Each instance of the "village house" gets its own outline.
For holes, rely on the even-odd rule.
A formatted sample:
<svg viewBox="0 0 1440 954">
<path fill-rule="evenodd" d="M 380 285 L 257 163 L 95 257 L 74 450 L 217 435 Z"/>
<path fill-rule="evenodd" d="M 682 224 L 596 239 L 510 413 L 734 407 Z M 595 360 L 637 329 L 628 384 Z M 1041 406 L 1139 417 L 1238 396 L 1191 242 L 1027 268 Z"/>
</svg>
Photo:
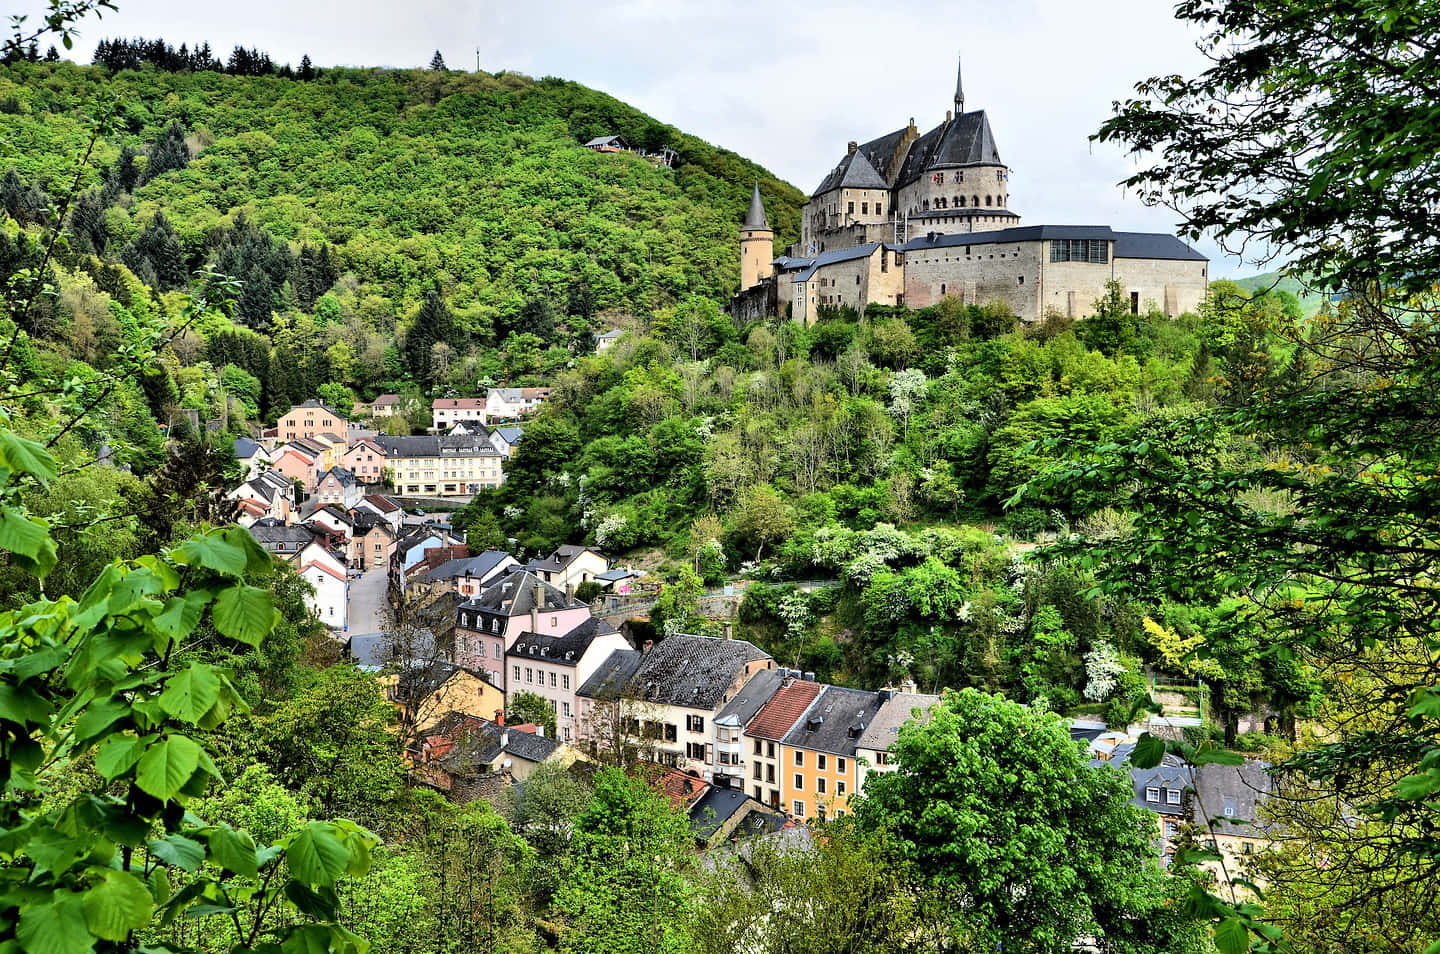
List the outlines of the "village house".
<svg viewBox="0 0 1440 954">
<path fill-rule="evenodd" d="M 713 720 L 714 731 L 712 777 L 716 785 L 732 788 L 744 788 L 747 762 L 744 744 L 744 733 L 749 724 L 771 700 L 777 692 L 794 674 L 788 669 L 781 668 L 761 671 L 751 678 Z M 756 799 L 762 797 L 760 786 L 756 785 L 754 790 Z M 778 781 L 775 785 L 777 802 L 779 797 Z"/>
<path fill-rule="evenodd" d="M 590 581 L 609 570 L 611 561 L 595 548 L 573 545 L 561 545 L 549 556 L 531 561 L 525 568 L 547 582 L 572 594 L 580 583 Z"/>
<path fill-rule="evenodd" d="M 273 555 L 287 559 L 298 553 L 315 540 L 317 531 L 306 525 L 286 525 L 273 518 L 266 518 L 252 523 L 247 529 L 260 546 Z"/>
<path fill-rule="evenodd" d="M 864 691 L 827 685 L 781 741 L 780 758 L 782 766 L 782 807 L 795 818 L 824 820 L 846 814 L 850 795 L 854 794 L 857 774 L 855 756 L 859 740 L 891 695 L 885 691 Z"/>
<path fill-rule="evenodd" d="M 435 400 L 432 405 L 432 432 L 448 432 L 454 425 L 462 423 L 477 423 L 483 425 L 486 421 L 485 411 L 486 401 L 481 398 L 446 398 Z"/>
<path fill-rule="evenodd" d="M 332 467 L 318 478 L 316 489 L 317 500 L 320 505 L 334 505 L 348 510 L 360 500 L 360 488 L 355 474 L 343 467 Z"/>
<path fill-rule="evenodd" d="M 245 468 L 245 480 L 251 480 L 270 467 L 272 462 L 272 455 L 262 444 L 247 437 L 237 437 L 233 443 L 232 448 L 234 457 L 239 464 Z"/>
<path fill-rule="evenodd" d="M 386 522 L 397 534 L 401 531 L 404 515 L 403 510 L 398 503 L 386 496 L 375 494 L 370 494 L 362 498 L 355 506 L 355 510 L 369 511 L 374 513 Z"/>
<path fill-rule="evenodd" d="M 342 466 L 354 474 L 360 483 L 371 485 L 382 484 L 385 478 L 386 458 L 385 449 L 372 438 L 364 438 L 352 444 L 341 459 Z"/>
<path fill-rule="evenodd" d="M 272 470 L 266 470 L 256 475 L 228 493 L 225 497 L 236 502 L 239 510 L 237 521 L 239 525 L 248 527 L 261 520 L 272 519 L 281 524 L 289 523 L 292 513 L 294 491 L 292 481 L 283 474 Z"/>
<path fill-rule="evenodd" d="M 455 662 L 485 672 L 492 683 L 508 691 L 505 667 L 505 654 L 522 634 L 559 635 L 570 631 L 590 618 L 589 606 L 569 598 L 565 593 L 523 570 L 513 570 L 498 578 L 476 597 L 459 607 L 455 633 Z"/>
<path fill-rule="evenodd" d="M 552 389 L 547 387 L 536 388 L 492 388 L 488 390 L 484 406 L 484 423 L 491 424 L 522 419 L 535 413 L 549 396 Z"/>
<path fill-rule="evenodd" d="M 912 721 L 928 721 L 932 710 L 940 702 L 940 696 L 904 690 L 914 688 L 914 683 L 897 690 L 880 690 L 890 695 L 860 737 L 855 750 L 857 769 L 854 789 L 862 791 L 870 774 L 892 772 L 895 767 L 892 751 L 901 726 Z"/>
<path fill-rule="evenodd" d="M 352 414 L 352 419 L 379 418 L 388 418 L 397 413 L 401 402 L 400 396 L 393 394 L 383 394 L 378 396 L 371 402 L 356 402 L 353 407 Z"/>
<path fill-rule="evenodd" d="M 617 343 L 624 333 L 621 329 L 611 329 L 595 337 L 595 348 L 597 354 L 606 352 Z"/>
<path fill-rule="evenodd" d="M 314 587 L 314 594 L 306 597 L 307 604 L 316 617 L 329 628 L 339 630 L 346 626 L 348 587 L 345 562 L 341 555 L 326 547 L 322 539 L 314 539 L 289 558 L 297 573 Z"/>
<path fill-rule="evenodd" d="M 769 701 L 765 703 L 742 730 L 742 746 L 748 766 L 745 783 L 754 797 L 775 809 L 782 809 L 785 785 L 784 778 L 786 767 L 782 746 L 783 740 L 819 696 L 824 686 L 810 679 L 801 678 L 788 670 L 779 687 L 775 688 Z"/>
<path fill-rule="evenodd" d="M 597 746 L 607 741 L 598 737 L 590 715 L 608 690 L 637 701 L 636 711 L 643 714 L 639 731 L 654 748 L 656 759 L 664 765 L 709 776 L 713 759 L 712 724 L 715 717 L 756 673 L 776 667 L 773 658 L 747 641 L 675 633 L 640 653 L 633 673 L 616 688 L 613 669 L 625 665 L 626 651 L 617 651 L 577 693 L 578 725 L 582 738 Z"/>
<path fill-rule="evenodd" d="M 299 484 L 306 493 L 313 492 L 321 470 L 322 450 L 296 440 L 285 444 L 275 450 L 271 472 L 278 473 L 292 482 Z"/>
<path fill-rule="evenodd" d="M 575 753 L 568 747 L 544 735 L 543 730 L 532 724 L 506 726 L 497 722 L 456 712 L 447 714 L 423 739 L 417 756 L 417 778 L 448 795 L 452 802 L 465 804 L 479 798 L 493 798 L 507 785 L 524 782 L 538 766 L 550 762 L 566 765 L 574 761 Z"/>
<path fill-rule="evenodd" d="M 497 487 L 504 481 L 503 458 L 485 436 L 447 435 L 405 437 L 375 437 L 374 442 L 385 451 L 386 480 L 400 495 L 435 497 L 470 497 L 483 488 Z"/>
<path fill-rule="evenodd" d="M 523 436 L 523 427 L 511 425 L 496 427 L 488 431 L 491 444 L 507 459 L 513 455 L 518 444 Z"/>
<path fill-rule="evenodd" d="M 361 571 L 388 568 L 390 556 L 395 547 L 396 535 L 390 524 L 371 510 L 357 509 L 353 511 L 354 529 L 350 538 L 348 555 L 351 566 Z"/>
<path fill-rule="evenodd" d="M 486 680 L 482 674 L 443 660 L 436 660 L 426 664 L 407 667 L 380 677 L 387 696 L 400 710 L 402 722 L 411 726 L 416 734 L 422 735 L 432 730 L 448 713 L 456 712 L 482 719 L 499 717 L 505 706 L 504 692 Z"/>
<path fill-rule="evenodd" d="M 330 533 L 336 538 L 350 538 L 354 532 L 354 518 L 349 512 L 341 509 L 336 505 L 327 505 L 318 508 L 310 516 L 306 523 L 318 528 L 322 528 Z"/>
<path fill-rule="evenodd" d="M 568 743 L 578 738 L 576 693 L 614 651 L 630 649 L 629 643 L 613 626 L 601 619 L 590 617 L 563 634 L 521 633 L 504 657 L 510 675 L 506 684 L 506 699 L 512 702 L 518 693 L 527 691 L 536 693 L 548 700 L 555 710 L 557 738 Z"/>
<path fill-rule="evenodd" d="M 343 433 L 348 429 L 348 422 L 342 414 L 314 400 L 293 407 L 279 418 L 276 429 L 279 440 L 290 441 L 300 438 L 309 438 L 324 432 L 332 434 Z"/>
<path fill-rule="evenodd" d="M 458 557 L 421 572 L 419 568 L 406 579 L 407 593 L 413 596 L 422 593 L 455 592 L 468 600 L 479 595 L 489 584 L 519 564 L 513 556 L 502 551 L 490 550 L 477 555 Z"/>
</svg>

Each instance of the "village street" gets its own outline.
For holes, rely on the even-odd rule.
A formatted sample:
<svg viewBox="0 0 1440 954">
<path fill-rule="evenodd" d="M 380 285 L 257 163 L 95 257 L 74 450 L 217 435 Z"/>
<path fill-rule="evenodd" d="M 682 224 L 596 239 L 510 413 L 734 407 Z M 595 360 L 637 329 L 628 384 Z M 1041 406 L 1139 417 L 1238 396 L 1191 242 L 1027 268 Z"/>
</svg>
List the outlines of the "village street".
<svg viewBox="0 0 1440 954">
<path fill-rule="evenodd" d="M 371 569 L 349 582 L 347 629 L 350 634 L 382 632 L 386 625 L 388 571 L 381 567 Z"/>
</svg>

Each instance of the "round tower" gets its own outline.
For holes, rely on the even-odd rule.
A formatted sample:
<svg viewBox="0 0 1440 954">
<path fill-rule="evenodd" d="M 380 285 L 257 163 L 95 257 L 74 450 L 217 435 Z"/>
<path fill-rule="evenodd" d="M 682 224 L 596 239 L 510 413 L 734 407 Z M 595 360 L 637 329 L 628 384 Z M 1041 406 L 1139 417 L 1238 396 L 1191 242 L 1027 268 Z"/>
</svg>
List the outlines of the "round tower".
<svg viewBox="0 0 1440 954">
<path fill-rule="evenodd" d="M 740 228 L 741 276 L 740 286 L 742 290 L 756 285 L 773 274 L 774 232 L 769 226 L 760 193 L 756 182 L 745 219 Z"/>
</svg>

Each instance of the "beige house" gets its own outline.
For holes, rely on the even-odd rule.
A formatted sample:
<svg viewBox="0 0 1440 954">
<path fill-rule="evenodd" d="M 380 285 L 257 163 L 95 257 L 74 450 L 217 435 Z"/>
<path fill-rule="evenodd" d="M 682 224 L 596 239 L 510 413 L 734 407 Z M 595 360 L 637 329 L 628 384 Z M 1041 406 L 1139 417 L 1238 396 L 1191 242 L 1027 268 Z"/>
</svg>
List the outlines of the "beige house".
<svg viewBox="0 0 1440 954">
<path fill-rule="evenodd" d="M 566 633 L 544 635 L 526 632 L 521 634 L 507 652 L 505 662 L 509 669 L 505 692 L 507 700 L 513 701 L 519 692 L 533 692 L 547 699 L 555 710 L 557 739 L 570 743 L 578 738 L 578 691 L 614 651 L 631 649 L 625 638 L 605 621 L 591 617 Z"/>
<path fill-rule="evenodd" d="M 580 583 L 593 580 L 610 569 L 610 560 L 594 548 L 575 545 L 562 545 L 547 557 L 531 561 L 525 568 L 547 582 L 572 594 Z"/>
<path fill-rule="evenodd" d="M 388 568 L 390 555 L 394 551 L 396 540 L 395 532 L 386 521 L 366 511 L 356 510 L 355 515 L 355 528 L 348 545 L 350 565 L 363 571 L 378 568 Z"/>
<path fill-rule="evenodd" d="M 938 695 L 886 689 L 881 691 L 886 700 L 859 739 L 854 753 L 857 762 L 854 790 L 863 790 L 867 778 L 873 774 L 893 771 L 895 766 L 892 749 L 898 737 L 900 727 L 912 721 L 928 721 L 931 712 L 941 699 Z"/>
<path fill-rule="evenodd" d="M 851 307 L 861 314 L 869 303 L 892 305 L 905 303 L 905 255 L 898 248 L 880 243 L 867 244 L 829 251 L 816 256 L 809 265 L 794 271 L 790 281 L 791 318 L 808 325 L 815 320 L 821 307 Z"/>
<path fill-rule="evenodd" d="M 530 388 L 489 388 L 485 401 L 483 422 L 487 424 L 518 419 L 530 416 L 537 411 L 550 394 L 552 389 L 547 387 L 534 387 Z"/>
<path fill-rule="evenodd" d="M 439 432 L 446 432 L 457 423 L 466 422 L 484 423 L 486 419 L 486 400 L 479 398 L 447 398 L 435 400 L 432 405 L 432 430 Z"/>
<path fill-rule="evenodd" d="M 484 435 L 432 435 L 407 437 L 377 437 L 373 440 L 385 453 L 386 479 L 400 495 L 468 498 L 483 488 L 497 487 L 505 480 L 502 468 L 503 457 Z"/>
<path fill-rule="evenodd" d="M 289 441 L 299 438 L 309 438 L 321 433 L 337 434 L 346 432 L 348 425 L 346 418 L 338 412 L 323 405 L 317 401 L 311 400 L 294 407 L 279 419 L 277 426 L 277 436 L 279 440 Z"/>
</svg>

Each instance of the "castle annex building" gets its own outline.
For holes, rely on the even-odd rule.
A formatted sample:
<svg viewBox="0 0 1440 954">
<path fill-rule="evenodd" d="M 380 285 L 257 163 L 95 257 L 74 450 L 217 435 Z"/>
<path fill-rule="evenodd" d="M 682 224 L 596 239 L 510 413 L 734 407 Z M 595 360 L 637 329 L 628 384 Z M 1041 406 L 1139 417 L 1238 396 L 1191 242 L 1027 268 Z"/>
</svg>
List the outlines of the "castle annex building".
<svg viewBox="0 0 1440 954">
<path fill-rule="evenodd" d="M 1023 320 L 1035 321 L 1050 313 L 1084 318 L 1112 279 L 1118 280 L 1134 314 L 1155 308 L 1171 318 L 1199 306 L 1208 286 L 1208 259 L 1171 234 L 1115 231 L 1105 226 L 1024 225 L 1010 203 L 1010 170 L 1002 161 L 986 112 L 965 112 L 963 87 L 958 75 L 953 108 L 939 125 L 922 134 L 912 120 L 903 128 L 864 143 L 852 142 L 803 207 L 801 241 L 779 258 L 757 184 L 741 232 L 741 290 L 732 301 L 731 312 L 743 320 L 785 314 L 808 325 L 823 306 L 850 306 L 861 312 L 870 303 L 924 308 L 952 295 L 968 305 L 1001 300 Z"/>
</svg>

